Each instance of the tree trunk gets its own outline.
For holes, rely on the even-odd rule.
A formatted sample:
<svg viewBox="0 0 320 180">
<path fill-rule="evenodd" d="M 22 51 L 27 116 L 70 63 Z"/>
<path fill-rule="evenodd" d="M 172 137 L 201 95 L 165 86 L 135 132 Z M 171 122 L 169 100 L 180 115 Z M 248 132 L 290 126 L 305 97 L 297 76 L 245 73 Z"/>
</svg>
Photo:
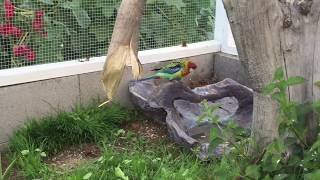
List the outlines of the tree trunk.
<svg viewBox="0 0 320 180">
<path fill-rule="evenodd" d="M 142 68 L 137 56 L 138 52 L 139 28 L 141 20 L 144 10 L 145 0 L 122 0 L 121 6 L 120 6 L 116 20 L 114 29 L 107 56 L 103 71 L 103 75 L 102 79 L 104 88 L 106 93 L 109 100 L 110 101 L 116 93 L 124 72 L 126 66 L 130 65 L 132 68 L 132 72 L 135 79 L 136 79 L 141 75 Z"/>
<path fill-rule="evenodd" d="M 320 98 L 320 90 L 313 84 L 320 79 L 320 30 L 319 26 L 320 4 L 320 0 L 224 0 L 224 5 L 226 9 L 239 54 L 239 58 L 244 64 L 249 74 L 252 86 L 255 92 L 254 101 L 253 136 L 259 144 L 258 151 L 269 143 L 278 135 L 277 130 L 276 115 L 277 107 L 273 101 L 261 95 L 262 88 L 272 80 L 276 68 L 282 66 L 284 70 L 286 77 L 293 76 L 301 76 L 308 80 L 306 84 L 288 88 L 288 92 L 290 101 L 303 102 L 309 102 Z M 318 123 L 314 116 L 308 120 L 308 137 L 311 144 L 317 134 Z"/>
</svg>

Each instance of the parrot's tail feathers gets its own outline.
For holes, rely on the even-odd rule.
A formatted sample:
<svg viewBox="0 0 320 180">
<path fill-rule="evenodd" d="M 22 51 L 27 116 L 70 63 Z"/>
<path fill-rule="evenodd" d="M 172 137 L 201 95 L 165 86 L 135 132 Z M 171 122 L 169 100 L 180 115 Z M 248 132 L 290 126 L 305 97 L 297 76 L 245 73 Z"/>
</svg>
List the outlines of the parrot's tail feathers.
<svg viewBox="0 0 320 180">
<path fill-rule="evenodd" d="M 154 79 L 159 79 L 159 77 L 149 76 L 151 77 L 143 78 L 136 81 L 144 81 Z"/>
<path fill-rule="evenodd" d="M 156 68 L 154 69 L 150 70 L 152 71 L 158 71 L 162 69 L 160 68 Z"/>
</svg>

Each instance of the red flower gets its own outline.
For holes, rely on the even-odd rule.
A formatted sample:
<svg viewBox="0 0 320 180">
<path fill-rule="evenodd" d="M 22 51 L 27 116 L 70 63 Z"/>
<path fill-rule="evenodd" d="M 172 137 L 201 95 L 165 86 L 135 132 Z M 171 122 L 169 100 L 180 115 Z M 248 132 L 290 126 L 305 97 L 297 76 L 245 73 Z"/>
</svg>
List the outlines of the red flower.
<svg viewBox="0 0 320 180">
<path fill-rule="evenodd" d="M 7 20 L 11 20 L 14 16 L 14 10 L 15 8 L 13 4 L 10 0 L 4 0 L 5 17 Z"/>
<path fill-rule="evenodd" d="M 15 46 L 13 49 L 14 56 L 19 57 L 23 56 L 24 57 L 29 61 L 34 61 L 36 58 L 36 53 L 29 47 L 23 44 L 24 45 Z"/>
<path fill-rule="evenodd" d="M 35 14 L 35 17 L 32 23 L 32 26 L 34 30 L 43 36 L 47 36 L 47 32 L 44 31 L 44 18 L 43 20 L 44 15 L 44 11 L 42 10 L 37 10 Z"/>
<path fill-rule="evenodd" d="M 18 38 L 20 38 L 22 36 L 23 32 L 20 28 L 17 27 L 10 23 L 8 24 L 1 24 L 0 27 L 0 34 L 5 35 L 13 35 L 17 37 Z"/>
</svg>

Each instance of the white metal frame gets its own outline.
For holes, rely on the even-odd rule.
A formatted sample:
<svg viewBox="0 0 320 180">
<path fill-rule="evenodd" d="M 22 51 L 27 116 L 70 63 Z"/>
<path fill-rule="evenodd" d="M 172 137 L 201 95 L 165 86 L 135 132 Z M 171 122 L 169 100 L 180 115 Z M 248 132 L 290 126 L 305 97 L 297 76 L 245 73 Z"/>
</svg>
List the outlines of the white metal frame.
<svg viewBox="0 0 320 180">
<path fill-rule="evenodd" d="M 215 30 L 214 34 L 215 36 L 215 40 L 221 42 L 221 52 L 222 52 L 234 55 L 238 55 L 238 54 L 231 29 L 230 26 L 225 9 L 223 5 L 222 0 L 216 0 L 216 7 L 215 26 Z"/>
<path fill-rule="evenodd" d="M 233 39 L 226 13 L 221 0 L 216 0 L 216 12 L 215 35 L 215 40 L 190 44 L 186 47 L 177 46 L 143 51 L 140 51 L 138 55 L 141 62 L 143 64 L 151 63 L 169 60 L 190 57 L 205 54 L 219 52 L 223 52 L 235 55 L 237 55 L 237 51 Z M 106 57 L 102 56 L 103 57 L 93 57 L 88 61 L 82 62 L 78 60 L 46 64 L 1 70 L 0 71 L 0 87 L 37 81 L 68 76 L 69 76 L 99 71 L 101 71 Z"/>
</svg>

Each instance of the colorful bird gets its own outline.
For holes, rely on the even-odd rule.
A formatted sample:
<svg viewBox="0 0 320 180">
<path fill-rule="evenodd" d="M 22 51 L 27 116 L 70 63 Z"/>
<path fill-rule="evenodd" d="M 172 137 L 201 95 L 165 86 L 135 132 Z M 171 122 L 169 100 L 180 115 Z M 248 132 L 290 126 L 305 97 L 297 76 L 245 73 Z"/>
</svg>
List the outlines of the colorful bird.
<svg viewBox="0 0 320 180">
<path fill-rule="evenodd" d="M 138 80 L 141 81 L 152 79 L 162 79 L 175 80 L 179 80 L 186 76 L 193 70 L 197 68 L 197 65 L 191 61 L 187 60 L 183 60 L 185 61 L 174 62 L 169 64 L 162 68 L 158 69 L 154 69 L 151 71 L 156 71 L 155 74 L 154 74 L 149 77 Z"/>
</svg>

